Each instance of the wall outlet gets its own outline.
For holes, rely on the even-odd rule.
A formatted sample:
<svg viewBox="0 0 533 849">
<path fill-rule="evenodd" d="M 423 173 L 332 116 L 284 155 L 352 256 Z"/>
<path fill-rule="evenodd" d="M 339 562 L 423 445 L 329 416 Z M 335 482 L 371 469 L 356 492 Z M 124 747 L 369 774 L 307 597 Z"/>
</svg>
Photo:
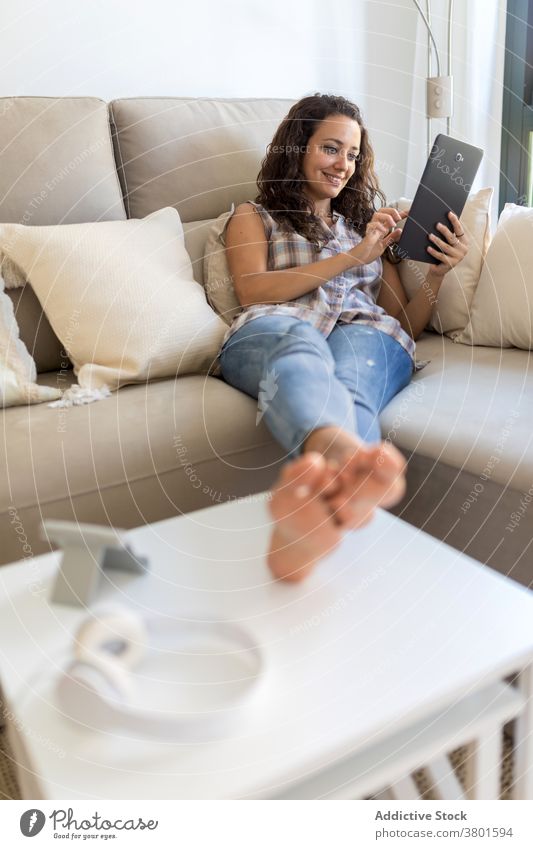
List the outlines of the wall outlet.
<svg viewBox="0 0 533 849">
<path fill-rule="evenodd" d="M 428 118 L 451 118 L 453 113 L 453 76 L 438 76 L 427 78 L 426 84 L 426 109 Z"/>
</svg>

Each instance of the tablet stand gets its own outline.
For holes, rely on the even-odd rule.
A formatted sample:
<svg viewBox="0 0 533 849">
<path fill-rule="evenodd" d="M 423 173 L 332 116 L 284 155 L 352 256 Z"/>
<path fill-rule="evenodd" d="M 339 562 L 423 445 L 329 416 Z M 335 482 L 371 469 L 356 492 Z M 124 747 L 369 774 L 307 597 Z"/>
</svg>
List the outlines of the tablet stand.
<svg viewBox="0 0 533 849">
<path fill-rule="evenodd" d="M 43 538 L 58 545 L 62 550 L 63 554 L 58 574 L 52 592 L 51 599 L 53 603 L 88 606 L 95 598 L 103 573 L 109 569 L 117 569 L 142 574 L 149 569 L 149 558 L 135 555 L 131 548 L 122 538 L 123 531 L 115 528 L 57 520 L 44 520 L 41 528 Z"/>
</svg>

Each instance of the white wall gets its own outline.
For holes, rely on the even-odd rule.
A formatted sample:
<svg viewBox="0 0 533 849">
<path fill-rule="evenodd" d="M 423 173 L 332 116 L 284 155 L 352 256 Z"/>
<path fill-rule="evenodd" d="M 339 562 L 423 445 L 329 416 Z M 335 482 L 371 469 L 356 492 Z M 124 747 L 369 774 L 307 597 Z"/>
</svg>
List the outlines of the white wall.
<svg viewBox="0 0 533 849">
<path fill-rule="evenodd" d="M 281 96 L 295 99 L 317 90 L 341 93 L 361 104 L 379 130 L 376 136 L 378 159 L 385 164 L 384 176 L 387 192 L 402 193 L 399 178 L 403 166 L 404 148 L 394 149 L 378 117 L 388 90 L 380 91 L 384 75 L 375 72 L 374 61 L 368 64 L 368 54 L 375 56 L 379 46 L 379 33 L 368 38 L 366 0 L 308 0 L 304 3 L 296 0 L 194 0 L 184 3 L 167 0 L 2 0 L 2 25 L 0 31 L 0 95 L 93 95 L 108 100 L 118 97 L 148 95 L 237 96 Z M 404 54 L 393 59 L 398 66 L 405 58 Z M 372 20 L 372 27 L 379 30 L 378 21 Z M 408 13 L 408 24 L 412 25 L 412 13 Z M 400 161 L 400 170 L 391 173 Z"/>
<path fill-rule="evenodd" d="M 413 85 L 419 85 L 414 77 L 417 31 L 417 12 L 410 0 L 366 0 L 363 5 L 365 35 L 365 86 L 364 93 L 365 117 L 368 123 L 377 160 L 379 178 L 390 200 L 405 194 L 405 183 L 410 141 Z"/>
<path fill-rule="evenodd" d="M 360 104 L 371 132 L 381 182 L 390 199 L 414 190 L 425 159 L 425 111 L 426 35 L 411 0 L 215 0 L 1 0 L 0 37 L 0 95 L 93 95 L 108 100 L 119 97 L 148 95 L 203 96 L 281 96 L 295 99 L 317 90 L 341 93 Z M 463 97 L 456 133 L 473 134 L 476 123 L 476 104 Z M 468 0 L 469 6 L 492 5 L 499 0 Z M 447 0 L 433 0 L 433 7 L 447 5 Z M 460 22 L 459 43 L 464 34 L 464 22 Z M 484 48 L 480 35 L 477 53 Z"/>
<path fill-rule="evenodd" d="M 357 15 L 358 0 L 338 0 L 328 12 L 323 0 L 310 0 L 304 4 L 295 0 L 188 0 L 39 0 L 2 0 L 2 21 L 0 41 L 1 86 L 4 94 L 98 95 L 105 99 L 127 96 L 160 94 L 204 96 L 299 96 L 303 90 L 352 86 L 354 62 L 359 52 L 350 35 Z M 346 49 L 348 56 L 340 56 L 339 45 Z"/>
</svg>

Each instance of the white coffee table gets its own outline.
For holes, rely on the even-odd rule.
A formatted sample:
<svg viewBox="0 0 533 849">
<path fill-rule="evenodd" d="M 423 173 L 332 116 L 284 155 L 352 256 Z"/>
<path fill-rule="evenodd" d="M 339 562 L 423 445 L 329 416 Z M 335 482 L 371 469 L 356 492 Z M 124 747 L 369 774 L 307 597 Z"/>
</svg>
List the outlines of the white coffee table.
<svg viewBox="0 0 533 849">
<path fill-rule="evenodd" d="M 26 798 L 224 799 L 231 798 L 361 798 L 389 787 L 397 798 L 408 798 L 414 785 L 407 775 L 417 767 L 431 763 L 443 798 L 461 794 L 445 756 L 456 746 L 471 743 L 475 756 L 468 781 L 471 798 L 498 798 L 501 727 L 516 716 L 515 797 L 533 799 L 533 597 L 528 591 L 382 511 L 365 530 L 347 536 L 341 547 L 302 584 L 273 582 L 263 559 L 270 529 L 265 496 L 210 508 L 132 531 L 128 535 L 137 552 L 150 555 L 153 571 L 145 577 L 113 572 L 100 597 L 126 603 L 147 614 L 161 613 L 180 618 L 230 619 L 246 627 L 261 645 L 268 665 L 258 701 L 230 737 L 208 744 L 164 743 L 83 729 L 61 716 L 54 701 L 54 686 L 74 630 L 87 613 L 76 608 L 50 604 L 47 600 L 59 557 L 52 554 L 0 569 L 0 679 L 17 755 L 21 785 Z M 503 679 L 519 671 L 518 685 L 508 686 Z"/>
</svg>

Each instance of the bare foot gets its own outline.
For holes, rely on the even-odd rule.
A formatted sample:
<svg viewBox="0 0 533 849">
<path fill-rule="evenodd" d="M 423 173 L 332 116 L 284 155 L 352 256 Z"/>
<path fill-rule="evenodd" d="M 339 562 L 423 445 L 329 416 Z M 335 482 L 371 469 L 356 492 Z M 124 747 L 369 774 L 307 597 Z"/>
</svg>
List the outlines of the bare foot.
<svg viewBox="0 0 533 849">
<path fill-rule="evenodd" d="M 304 445 L 304 451 L 320 451 L 331 464 L 339 466 L 336 481 L 339 488 L 328 500 L 337 520 L 345 530 L 358 528 L 370 521 L 377 506 L 388 507 L 398 502 L 405 494 L 405 460 L 399 451 L 389 443 L 381 442 L 370 445 L 363 442 L 353 434 L 338 428 L 322 428 L 312 433 Z"/>
<path fill-rule="evenodd" d="M 324 428 L 313 433 L 306 442 L 303 456 L 288 464 L 282 472 L 273 492 L 270 507 L 275 524 L 270 543 L 268 558 L 269 567 L 276 578 L 292 581 L 302 580 L 319 560 L 331 552 L 340 543 L 345 531 L 362 527 L 371 520 L 377 506 L 388 507 L 400 500 L 405 490 L 405 462 L 401 454 L 390 444 L 367 445 L 351 434 L 336 428 Z"/>
<path fill-rule="evenodd" d="M 336 483 L 337 471 L 329 467 L 324 457 L 317 453 L 309 452 L 285 466 L 272 493 L 270 510 L 275 523 L 270 542 L 268 564 L 274 576 L 287 581 L 300 581 L 307 575 L 318 560 L 330 553 L 341 541 L 343 532 L 328 503 L 327 498 L 340 491 Z"/>
</svg>

